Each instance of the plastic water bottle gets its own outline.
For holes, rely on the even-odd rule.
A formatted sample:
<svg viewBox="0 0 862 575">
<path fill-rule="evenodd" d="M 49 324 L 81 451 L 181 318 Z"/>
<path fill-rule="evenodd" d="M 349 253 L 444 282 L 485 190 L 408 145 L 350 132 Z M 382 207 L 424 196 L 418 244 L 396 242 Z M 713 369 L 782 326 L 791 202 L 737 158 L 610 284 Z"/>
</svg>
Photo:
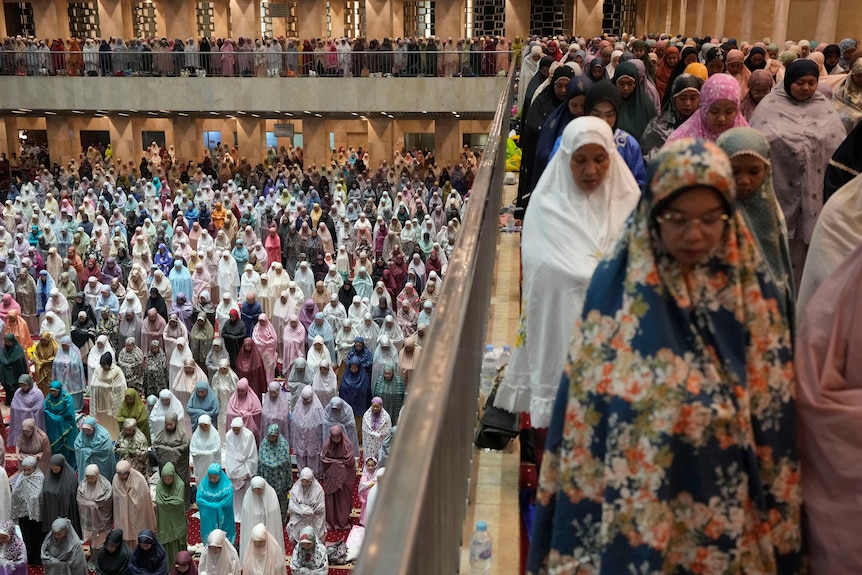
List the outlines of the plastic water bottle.
<svg viewBox="0 0 862 575">
<path fill-rule="evenodd" d="M 487 575 L 491 573 L 492 553 L 492 541 L 487 529 L 487 525 L 483 520 L 476 523 L 476 529 L 472 536 L 470 544 L 470 575 Z"/>
<path fill-rule="evenodd" d="M 514 207 L 510 205 L 506 212 L 506 224 L 505 228 L 506 232 L 511 233 L 515 231 Z"/>
<path fill-rule="evenodd" d="M 494 378 L 496 375 L 496 368 L 497 358 L 492 344 L 488 344 L 486 347 L 482 362 L 482 366 L 480 384 L 481 393 L 486 397 L 490 394 L 493 388 Z"/>
<path fill-rule="evenodd" d="M 498 370 L 504 367 L 509 363 L 511 356 L 511 350 L 509 345 L 504 345 L 502 352 L 497 359 L 496 366 L 497 370 Z"/>
</svg>

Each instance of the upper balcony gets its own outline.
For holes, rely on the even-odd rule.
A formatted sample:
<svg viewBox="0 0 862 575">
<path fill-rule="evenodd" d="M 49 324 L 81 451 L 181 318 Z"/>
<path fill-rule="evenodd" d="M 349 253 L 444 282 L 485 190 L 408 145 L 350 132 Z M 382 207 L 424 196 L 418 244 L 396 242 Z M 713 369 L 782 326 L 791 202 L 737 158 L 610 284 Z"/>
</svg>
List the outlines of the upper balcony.
<svg viewBox="0 0 862 575">
<path fill-rule="evenodd" d="M 277 64 L 264 58 L 263 70 L 253 62 L 255 53 L 195 55 L 192 61 L 181 53 L 101 55 L 97 52 L 79 54 L 42 52 L 24 53 L 4 52 L 0 58 L 0 72 L 10 75 L 0 83 L 0 114 L 16 113 L 33 114 L 64 111 L 86 114 L 128 113 L 180 114 L 199 115 L 258 114 L 262 117 L 320 116 L 354 118 L 375 114 L 379 116 L 418 117 L 454 113 L 467 118 L 491 118 L 508 78 L 496 74 L 496 54 L 449 55 L 449 61 L 443 53 L 405 59 L 402 68 L 392 55 L 349 53 L 350 62 L 334 69 L 323 66 L 323 75 L 317 73 L 313 55 L 306 62 L 294 52 L 290 61 L 284 53 L 276 56 Z M 276 76 L 267 77 L 267 63 L 271 64 Z M 348 76 L 329 77 L 327 73 L 342 74 L 346 69 Z M 384 75 L 384 70 L 391 70 L 399 76 Z M 351 75 L 355 67 L 359 77 Z M 110 76 L 112 69 L 121 70 Z"/>
</svg>

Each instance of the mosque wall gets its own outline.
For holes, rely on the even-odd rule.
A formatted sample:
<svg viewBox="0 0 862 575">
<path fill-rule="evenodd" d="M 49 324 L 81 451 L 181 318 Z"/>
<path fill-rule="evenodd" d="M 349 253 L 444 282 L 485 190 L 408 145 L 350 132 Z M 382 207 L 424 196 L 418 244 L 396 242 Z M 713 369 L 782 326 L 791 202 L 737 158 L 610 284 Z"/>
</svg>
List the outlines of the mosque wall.
<svg viewBox="0 0 862 575">
<path fill-rule="evenodd" d="M 774 42 L 782 43 L 790 39 L 797 40 L 806 39 L 821 42 L 836 42 L 842 38 L 857 36 L 862 28 L 862 11 L 857 0 L 763 0 L 756 2 L 748 0 L 639 0 L 638 5 L 636 27 L 637 35 L 649 32 L 664 33 L 682 33 L 687 36 L 733 37 L 751 42 L 767 38 Z M 672 2 L 670 22 L 668 27 L 666 11 L 668 1 Z M 578 5 L 583 4 L 585 0 L 579 0 Z M 582 25 L 578 29 L 587 29 Z"/>
<path fill-rule="evenodd" d="M 232 144 L 237 141 L 240 156 L 255 164 L 266 156 L 266 134 L 274 132 L 274 125 L 285 120 L 243 117 L 211 119 L 190 116 L 169 118 L 129 117 L 119 116 L 91 117 L 58 114 L 45 116 L 10 116 L 0 119 L 0 151 L 14 150 L 20 130 L 45 130 L 52 161 L 65 162 L 82 154 L 81 135 L 83 131 L 108 131 L 114 159 L 138 164 L 149 141 L 144 141 L 143 132 L 164 132 L 166 145 L 174 145 L 178 158 L 200 161 L 206 149 L 204 134 L 218 133 L 221 137 L 209 142 L 211 146 L 218 142 Z M 307 165 L 323 166 L 329 162 L 331 138 L 337 147 L 362 147 L 367 149 L 373 158 L 392 158 L 395 151 L 407 147 L 406 134 L 433 136 L 433 149 L 439 162 L 445 164 L 456 162 L 462 149 L 464 134 L 487 134 L 492 120 L 464 120 L 446 117 L 432 119 L 377 118 L 368 120 L 347 120 L 312 118 L 293 122 L 296 134 L 302 136 Z M 287 147 L 292 141 L 287 138 L 277 138 L 277 145 Z"/>
</svg>

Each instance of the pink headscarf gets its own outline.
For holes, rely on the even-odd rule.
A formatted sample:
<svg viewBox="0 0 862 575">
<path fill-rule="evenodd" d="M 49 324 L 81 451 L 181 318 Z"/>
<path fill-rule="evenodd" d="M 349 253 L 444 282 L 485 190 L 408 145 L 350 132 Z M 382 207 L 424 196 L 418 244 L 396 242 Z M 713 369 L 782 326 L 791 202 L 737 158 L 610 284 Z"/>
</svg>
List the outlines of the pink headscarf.
<svg viewBox="0 0 862 575">
<path fill-rule="evenodd" d="M 679 139 L 692 137 L 706 139 L 714 142 L 722 133 L 728 129 L 736 127 L 748 127 L 749 125 L 739 109 L 740 99 L 740 86 L 736 79 L 728 74 L 720 73 L 709 77 L 702 87 L 701 92 L 699 109 L 669 136 L 666 143 Z M 731 125 L 727 125 L 722 132 L 716 132 L 707 125 L 707 114 L 710 107 L 715 103 L 722 100 L 728 100 L 737 104 L 737 112 L 735 120 Z"/>
</svg>

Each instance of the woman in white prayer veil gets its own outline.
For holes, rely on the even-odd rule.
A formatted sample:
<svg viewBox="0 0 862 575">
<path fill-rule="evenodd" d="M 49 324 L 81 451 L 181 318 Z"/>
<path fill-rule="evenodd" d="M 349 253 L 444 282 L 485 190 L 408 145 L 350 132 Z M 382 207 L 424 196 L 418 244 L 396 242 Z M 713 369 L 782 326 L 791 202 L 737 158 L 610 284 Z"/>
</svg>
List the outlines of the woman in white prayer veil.
<svg viewBox="0 0 862 575">
<path fill-rule="evenodd" d="M 120 306 L 119 312 L 119 316 L 123 317 L 126 313 L 130 311 L 138 317 L 138 319 L 143 320 L 143 309 L 142 304 L 134 290 L 127 290 L 126 294 Z"/>
<path fill-rule="evenodd" d="M 370 312 L 366 312 L 361 321 L 354 325 L 354 329 L 357 337 L 362 337 L 371 351 L 372 350 L 376 350 L 379 345 L 379 340 L 381 333 L 380 328 L 374 320 Z"/>
<path fill-rule="evenodd" d="M 398 373 L 399 355 L 398 349 L 392 344 L 387 336 L 381 335 L 376 349 L 374 355 L 372 370 L 372 382 L 377 382 L 377 380 L 383 373 L 385 366 L 390 363 L 394 366 L 395 373 Z"/>
<path fill-rule="evenodd" d="M 330 294 L 337 294 L 339 289 L 343 286 L 344 280 L 338 272 L 336 268 L 332 266 L 324 278 L 324 287 L 328 290 Z"/>
<path fill-rule="evenodd" d="M 306 363 L 309 370 L 314 374 L 323 361 L 331 362 L 332 360 L 327 347 L 322 336 L 318 335 L 314 339 L 307 352 Z"/>
<path fill-rule="evenodd" d="M 168 380 L 172 385 L 178 374 L 183 370 L 186 359 L 193 359 L 193 355 L 190 348 L 186 337 L 178 337 L 175 348 L 171 353 L 169 358 L 168 373 Z M 187 401 L 188 397 L 183 398 L 178 395 L 178 399 L 185 405 L 185 401 Z"/>
<path fill-rule="evenodd" d="M 100 369 L 100 362 L 101 358 L 104 353 L 111 353 L 112 357 L 116 357 L 116 354 L 109 340 L 108 336 L 103 334 L 96 339 L 95 345 L 91 348 L 87 357 L 88 377 L 92 378 L 95 373 Z"/>
<path fill-rule="evenodd" d="M 294 281 L 290 281 L 288 284 L 288 291 L 290 296 L 294 302 L 305 302 L 305 295 L 302 289 L 299 288 L 298 284 Z"/>
<path fill-rule="evenodd" d="M 278 535 L 274 538 L 279 544 L 282 557 L 285 553 L 283 531 L 283 519 L 281 515 L 280 506 L 276 492 L 263 477 L 256 476 L 251 479 L 250 488 L 245 494 L 242 505 L 242 512 L 240 516 L 240 534 L 246 534 L 251 533 L 252 528 L 258 524 L 264 524 L 269 532 Z M 241 545 L 241 549 L 245 549 L 247 545 Z M 245 535 L 246 542 L 251 541 Z"/>
<path fill-rule="evenodd" d="M 235 290 L 226 290 L 222 292 L 222 298 L 215 311 L 216 319 L 218 324 L 217 329 L 220 331 L 224 325 L 226 325 L 230 318 L 229 315 L 231 310 L 240 311 L 240 307 L 235 298 Z"/>
<path fill-rule="evenodd" d="M 240 284 L 240 278 L 238 272 L 236 260 L 233 258 L 228 250 L 224 250 L 220 256 L 217 275 L 218 285 L 221 292 L 228 292 L 235 295 Z"/>
<path fill-rule="evenodd" d="M 155 437 L 160 432 L 164 429 L 165 417 L 170 413 L 175 413 L 178 417 L 178 425 L 181 425 L 185 429 L 183 422 L 186 418 L 185 407 L 170 390 L 164 389 L 159 392 L 159 397 L 152 409 L 149 415 L 149 424 L 151 437 Z"/>
<path fill-rule="evenodd" d="M 271 262 L 267 275 L 269 279 L 269 284 L 274 294 L 281 294 L 281 292 L 287 289 L 291 280 L 291 277 L 280 262 Z"/>
<path fill-rule="evenodd" d="M 279 297 L 275 298 L 273 306 L 272 319 L 273 328 L 275 329 L 277 338 L 278 348 L 280 351 L 283 346 L 283 332 L 286 325 L 289 320 L 290 316 L 294 314 L 296 310 L 296 304 L 290 296 L 288 291 L 285 289 L 279 292 Z"/>
<path fill-rule="evenodd" d="M 235 517 L 241 517 L 243 500 L 246 493 L 249 489 L 252 477 L 256 475 L 258 460 L 258 450 L 254 434 L 243 425 L 242 417 L 236 417 L 231 421 L 230 428 L 225 435 L 225 471 L 234 488 L 233 508 Z"/>
<path fill-rule="evenodd" d="M 219 363 L 218 369 L 211 377 L 210 385 L 218 398 L 220 406 L 227 406 L 230 399 L 236 390 L 236 385 L 239 379 L 235 372 L 231 369 L 229 359 L 222 359 Z M 220 437 L 223 439 L 227 430 L 227 409 L 219 409 L 219 412 L 217 425 Z"/>
<path fill-rule="evenodd" d="M 196 482 L 198 486 L 206 479 L 208 466 L 214 462 L 221 463 L 221 438 L 209 415 L 203 414 L 198 419 L 198 426 L 191 438 L 189 452 L 193 460 Z"/>
<path fill-rule="evenodd" d="M 207 545 L 201 553 L 199 567 L 199 573 L 202 575 L 239 575 L 242 567 L 237 551 L 230 541 L 227 540 L 225 531 L 218 529 L 212 530 L 207 538 Z"/>
<path fill-rule="evenodd" d="M 388 337 L 389 340 L 398 352 L 403 346 L 405 337 L 402 329 L 395 320 L 395 318 L 391 315 L 386 315 L 380 329 L 380 334 L 378 341 L 384 336 Z"/>
<path fill-rule="evenodd" d="M 607 124 L 594 117 L 581 117 L 568 124 L 563 133 L 560 148 L 553 157 L 532 193 L 522 232 L 523 285 L 521 327 L 509 368 L 496 396 L 496 405 L 511 412 L 530 412 L 533 427 L 542 428 L 548 425 L 575 322 L 581 313 L 588 286 L 599 261 L 612 250 L 627 219 L 639 200 L 640 192 L 634 177 L 617 151 L 612 132 Z"/>
<path fill-rule="evenodd" d="M 310 294 L 313 292 L 316 283 L 313 274 L 307 261 L 302 261 L 294 277 L 294 280 L 303 294 Z"/>
</svg>

